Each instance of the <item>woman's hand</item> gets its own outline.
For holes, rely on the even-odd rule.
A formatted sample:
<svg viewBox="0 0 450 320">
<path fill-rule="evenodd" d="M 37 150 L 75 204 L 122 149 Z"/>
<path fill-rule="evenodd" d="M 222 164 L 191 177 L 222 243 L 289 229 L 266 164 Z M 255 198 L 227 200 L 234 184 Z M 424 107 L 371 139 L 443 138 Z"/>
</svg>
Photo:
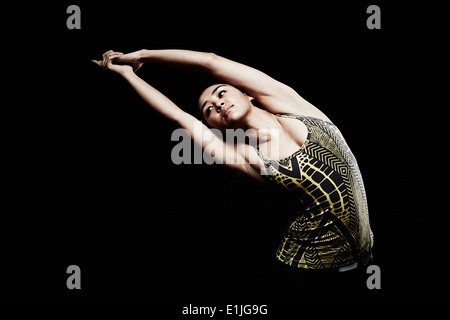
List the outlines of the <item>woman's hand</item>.
<svg viewBox="0 0 450 320">
<path fill-rule="evenodd" d="M 106 71 L 112 71 L 122 75 L 127 72 L 133 71 L 134 69 L 137 70 L 141 65 L 136 65 L 137 68 L 135 68 L 135 63 L 125 60 L 127 59 L 121 60 L 119 59 L 124 55 L 120 52 L 116 52 L 109 50 L 103 54 L 103 60 L 90 60 L 94 63 L 101 67 Z M 115 62 L 120 62 L 131 62 L 132 65 L 123 64 L 125 65 L 112 63 Z"/>
</svg>

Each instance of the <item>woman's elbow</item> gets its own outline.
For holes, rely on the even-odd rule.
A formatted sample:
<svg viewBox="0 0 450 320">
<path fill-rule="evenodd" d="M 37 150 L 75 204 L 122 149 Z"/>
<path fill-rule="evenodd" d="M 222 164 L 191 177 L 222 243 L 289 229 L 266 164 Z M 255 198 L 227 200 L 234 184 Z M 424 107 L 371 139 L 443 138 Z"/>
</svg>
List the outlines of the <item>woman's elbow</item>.
<svg viewBox="0 0 450 320">
<path fill-rule="evenodd" d="M 205 52 L 204 55 L 204 61 L 203 65 L 207 72 L 213 72 L 215 69 L 217 65 L 217 62 L 220 57 L 214 53 L 212 52 Z"/>
</svg>

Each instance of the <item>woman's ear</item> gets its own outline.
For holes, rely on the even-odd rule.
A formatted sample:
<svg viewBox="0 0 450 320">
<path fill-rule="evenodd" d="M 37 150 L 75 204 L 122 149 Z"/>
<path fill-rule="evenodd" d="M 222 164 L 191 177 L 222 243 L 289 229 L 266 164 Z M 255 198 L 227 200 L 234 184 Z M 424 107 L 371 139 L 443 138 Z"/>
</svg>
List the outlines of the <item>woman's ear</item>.
<svg viewBox="0 0 450 320">
<path fill-rule="evenodd" d="M 254 97 L 250 96 L 247 95 L 247 97 L 252 105 L 258 108 L 263 109 L 264 109 L 258 102 Z"/>
<path fill-rule="evenodd" d="M 252 104 L 256 106 L 255 102 L 256 102 L 255 98 L 249 95 L 243 90 L 240 91 L 248 98 L 248 99 Z"/>
</svg>

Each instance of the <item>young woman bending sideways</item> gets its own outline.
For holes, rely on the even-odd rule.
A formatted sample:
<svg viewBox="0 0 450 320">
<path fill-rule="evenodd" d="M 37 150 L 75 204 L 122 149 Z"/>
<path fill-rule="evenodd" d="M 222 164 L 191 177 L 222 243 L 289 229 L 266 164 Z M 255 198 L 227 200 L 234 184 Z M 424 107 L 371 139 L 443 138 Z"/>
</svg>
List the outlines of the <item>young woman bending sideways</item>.
<svg viewBox="0 0 450 320">
<path fill-rule="evenodd" d="M 342 271 L 350 270 L 370 261 L 373 236 L 370 227 L 364 184 L 356 160 L 339 130 L 324 113 L 304 99 L 290 87 L 253 68 L 210 53 L 182 50 L 142 50 L 126 54 L 112 51 L 104 52 L 102 60 L 91 60 L 97 65 L 122 76 L 136 91 L 149 106 L 188 131 L 192 139 L 210 152 L 211 156 L 218 162 L 263 182 L 275 185 L 293 196 L 298 204 L 294 218 L 290 221 L 276 253 L 277 259 L 294 268 L 319 269 Z M 205 89 L 198 99 L 198 107 L 206 124 L 178 107 L 169 99 L 134 73 L 144 63 L 155 63 L 187 68 L 209 74 L 217 79 L 218 83 Z M 240 143 L 228 142 L 213 133 L 214 128 L 224 133 L 239 129 L 246 131 L 246 140 Z M 286 220 L 293 215 L 286 213 Z"/>
</svg>

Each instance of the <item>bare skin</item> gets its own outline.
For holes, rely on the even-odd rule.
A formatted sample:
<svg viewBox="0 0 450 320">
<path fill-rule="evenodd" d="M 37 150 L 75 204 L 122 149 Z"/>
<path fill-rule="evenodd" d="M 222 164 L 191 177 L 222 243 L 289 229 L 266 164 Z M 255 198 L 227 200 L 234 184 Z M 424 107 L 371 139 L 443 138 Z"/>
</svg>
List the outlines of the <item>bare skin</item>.
<svg viewBox="0 0 450 320">
<path fill-rule="evenodd" d="M 289 156 L 301 147 L 306 140 L 308 132 L 306 127 L 302 122 L 295 119 L 276 117 L 277 113 L 286 113 L 310 116 L 330 121 L 326 115 L 304 99 L 290 87 L 253 68 L 210 53 L 182 50 L 141 50 L 126 54 L 110 50 L 103 54 L 103 60 L 91 60 L 98 66 L 121 75 L 136 91 L 148 105 L 189 132 L 193 140 L 202 145 L 203 148 L 214 148 L 214 158 L 228 166 L 258 180 L 262 180 L 260 173 L 264 164 L 259 160 L 253 147 L 245 144 L 230 145 L 218 137 L 202 122 L 180 108 L 164 95 L 137 76 L 135 72 L 145 63 L 157 63 L 192 69 L 212 75 L 220 82 L 205 89 L 198 99 L 199 108 L 208 125 L 219 130 L 236 129 L 250 130 L 258 142 L 259 147 L 269 159 L 277 160 Z M 256 99 L 263 109 L 256 107 L 251 102 Z M 277 139 L 274 139 L 273 132 L 277 133 Z M 201 128 L 200 132 L 195 128 Z"/>
</svg>

